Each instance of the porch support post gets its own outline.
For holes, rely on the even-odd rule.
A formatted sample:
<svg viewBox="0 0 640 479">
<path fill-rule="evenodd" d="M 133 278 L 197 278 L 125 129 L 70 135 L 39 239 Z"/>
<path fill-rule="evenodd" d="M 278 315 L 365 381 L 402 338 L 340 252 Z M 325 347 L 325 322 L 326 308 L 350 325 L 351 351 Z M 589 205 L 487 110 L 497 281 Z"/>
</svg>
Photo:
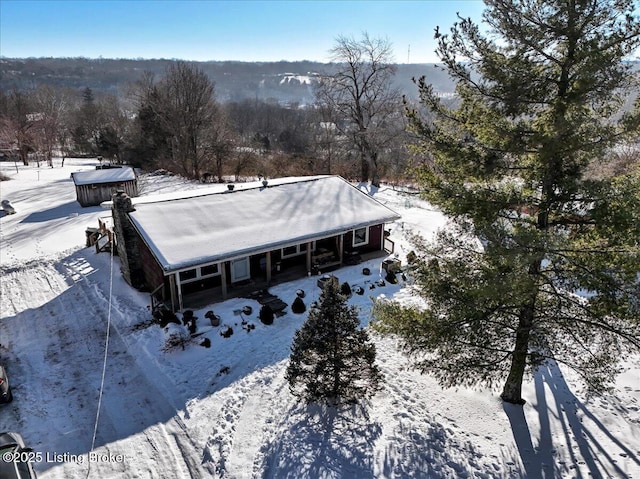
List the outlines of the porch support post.
<svg viewBox="0 0 640 479">
<path fill-rule="evenodd" d="M 181 283 L 179 275 L 179 273 L 175 273 L 176 281 L 178 295 L 179 307 L 180 312 L 184 309 L 182 292 L 181 287 Z"/>
<path fill-rule="evenodd" d="M 385 223 L 381 224 L 381 242 L 380 240 L 381 247 L 381 251 L 385 251 L 385 234 L 384 236 L 385 228 Z"/>
<path fill-rule="evenodd" d="M 175 274 L 170 274 L 169 277 L 170 290 L 171 302 L 172 310 L 173 312 L 177 311 L 176 305 L 177 301 L 176 293 Z"/>
<path fill-rule="evenodd" d="M 311 273 L 312 265 L 312 242 L 308 242 L 307 245 L 306 255 L 306 259 L 307 273 L 309 274 Z"/>
<path fill-rule="evenodd" d="M 271 276 L 272 266 L 271 251 L 267 251 L 266 254 L 266 261 L 265 265 L 266 271 L 266 277 L 267 285 L 270 286 L 271 284 Z"/>
<path fill-rule="evenodd" d="M 221 272 L 221 285 L 222 299 L 225 300 L 227 299 L 227 276 L 226 267 L 228 263 L 229 262 L 222 262 L 221 264 L 220 262 Z"/>
<path fill-rule="evenodd" d="M 339 260 L 341 264 L 343 263 L 344 251 L 344 234 L 340 234 L 339 237 L 339 244 L 338 248 L 339 252 Z"/>
</svg>

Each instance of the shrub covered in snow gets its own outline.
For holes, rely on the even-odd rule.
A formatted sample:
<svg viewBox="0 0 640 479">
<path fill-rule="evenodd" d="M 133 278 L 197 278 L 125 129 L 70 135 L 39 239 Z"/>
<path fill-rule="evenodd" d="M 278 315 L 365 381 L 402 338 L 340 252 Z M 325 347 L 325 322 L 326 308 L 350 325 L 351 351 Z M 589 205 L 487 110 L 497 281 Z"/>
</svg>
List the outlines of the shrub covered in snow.
<svg viewBox="0 0 640 479">
<path fill-rule="evenodd" d="M 340 287 L 340 293 L 347 298 L 350 298 L 352 295 L 352 291 L 351 287 L 348 282 L 344 282 Z"/>
<path fill-rule="evenodd" d="M 259 314 L 259 318 L 263 324 L 268 325 L 274 324 L 273 323 L 275 315 L 274 312 L 271 307 L 267 304 L 266 304 L 261 307 Z"/>
<path fill-rule="evenodd" d="M 164 329 L 167 334 L 167 338 L 163 347 L 163 351 L 167 352 L 178 348 L 179 347 L 184 350 L 186 344 L 190 342 L 191 338 L 188 330 L 185 326 L 173 323 L 169 323 Z"/>
<path fill-rule="evenodd" d="M 293 313 L 297 314 L 301 314 L 305 312 L 306 310 L 306 306 L 304 302 L 300 296 L 297 296 L 293 302 L 291 306 L 291 309 Z"/>
</svg>

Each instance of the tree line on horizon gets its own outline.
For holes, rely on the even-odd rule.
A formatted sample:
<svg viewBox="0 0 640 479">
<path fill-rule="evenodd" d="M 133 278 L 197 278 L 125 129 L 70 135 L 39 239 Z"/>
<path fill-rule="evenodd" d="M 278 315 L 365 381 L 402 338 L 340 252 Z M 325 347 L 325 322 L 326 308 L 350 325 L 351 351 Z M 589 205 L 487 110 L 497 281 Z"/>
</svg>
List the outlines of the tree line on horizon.
<svg viewBox="0 0 640 479">
<path fill-rule="evenodd" d="M 221 102 L 217 100 L 215 84 L 197 64 L 178 61 L 168 63 L 162 76 L 145 71 L 127 89 L 128 95 L 98 94 L 86 86 L 81 92 L 41 84 L 29 91 L 14 89 L 0 92 L 0 143 L 5 153 L 10 151 L 26 164 L 32 160 L 50 163 L 53 155 L 72 156 L 99 156 L 114 163 L 125 163 L 148 170 L 165 169 L 192 179 L 236 177 L 261 175 L 271 177 L 295 174 L 340 174 L 348 178 L 379 183 L 380 177 L 397 178 L 404 176 L 407 169 L 406 132 L 401 94 L 392 85 L 395 68 L 390 62 L 390 43 L 370 38 L 365 34 L 361 40 L 342 37 L 334 53 L 343 63 L 330 74 L 319 76 L 313 87 L 314 104 L 307 106 L 255 99 Z"/>
<path fill-rule="evenodd" d="M 416 79 L 420 102 L 402 100 L 390 81 L 396 70 L 389 60 L 389 42 L 364 35 L 359 39 L 340 36 L 331 52 L 338 68 L 318 81 L 313 108 L 291 108 L 259 101 L 221 103 L 215 100 L 215 87 L 204 72 L 184 62 L 171 63 L 162 79 L 146 74 L 132 87 L 132 109 L 127 115 L 112 101 L 97 100 L 86 90 L 62 136 L 33 123 L 45 120 L 45 105 L 60 105 L 48 94 L 3 93 L 0 104 L 1 126 L 10 125 L 14 140 L 40 131 L 42 148 L 69 147 L 107 153 L 118 161 L 135 161 L 145 168 L 166 168 L 194 179 L 209 171 L 221 181 L 224 175 L 331 173 L 374 184 L 393 177 L 416 183 L 423 197 L 447 216 L 448 224 L 430 241 L 414 237 L 415 250 L 407 272 L 415 281 L 415 292 L 425 300 L 420 308 L 387 300 L 374 303 L 372 330 L 396 337 L 416 368 L 437 378 L 443 386 L 501 386 L 502 401 L 522 405 L 522 381 L 539 369 L 559 364 L 574 371 L 592 391 L 604 392 L 620 370 L 620 359 L 640 352 L 640 170 L 638 159 L 640 132 L 639 79 L 626 59 L 640 48 L 640 23 L 631 0 L 485 0 L 484 22 L 492 28 L 487 32 L 462 15 L 446 34 L 436 29 L 437 53 L 456 86 L 456 99 L 443 98 L 424 78 Z M 288 376 L 292 390 L 308 401 L 340 402 L 336 391 L 354 401 L 339 371 L 341 365 L 353 375 L 355 359 L 337 334 L 314 334 L 313 328 L 325 329 L 334 315 L 318 310 L 295 340 Z M 357 396 L 369 397 L 380 385 L 369 340 L 359 336 L 372 387 L 359 383 Z M 333 350 L 331 388 L 316 384 L 319 375 L 308 373 L 326 362 L 322 353 Z M 350 325 L 348 335 L 353 339 L 357 323 L 334 290 L 326 309 L 340 311 Z M 126 148 L 119 150 L 118 132 L 126 132 Z M 32 98 L 40 98 L 37 109 L 29 106 Z"/>
</svg>

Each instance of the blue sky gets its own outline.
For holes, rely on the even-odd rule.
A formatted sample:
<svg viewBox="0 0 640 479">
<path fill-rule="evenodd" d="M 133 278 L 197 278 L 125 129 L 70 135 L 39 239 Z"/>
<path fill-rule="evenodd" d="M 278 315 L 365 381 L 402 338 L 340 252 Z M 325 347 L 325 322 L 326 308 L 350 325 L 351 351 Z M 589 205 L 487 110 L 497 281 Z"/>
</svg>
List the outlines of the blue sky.
<svg viewBox="0 0 640 479">
<path fill-rule="evenodd" d="M 389 39 L 394 48 L 396 63 L 436 62 L 433 32 L 436 25 L 447 31 L 456 20 L 456 12 L 479 21 L 484 5 L 480 0 L 342 1 L 316 0 L 265 1 L 239 0 L 174 1 L 138 0 L 38 0 L 0 0 L 0 55 L 7 57 L 172 58 L 196 61 L 219 60 L 256 61 L 302 60 L 329 61 L 328 52 L 339 35 L 359 37 L 366 31 L 371 36 Z"/>
</svg>

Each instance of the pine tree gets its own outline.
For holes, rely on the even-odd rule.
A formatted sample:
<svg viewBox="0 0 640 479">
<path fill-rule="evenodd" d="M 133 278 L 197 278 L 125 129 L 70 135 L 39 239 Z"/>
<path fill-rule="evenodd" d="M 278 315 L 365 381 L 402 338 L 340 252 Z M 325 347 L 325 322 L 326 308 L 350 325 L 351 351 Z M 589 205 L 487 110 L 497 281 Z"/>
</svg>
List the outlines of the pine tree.
<svg viewBox="0 0 640 479">
<path fill-rule="evenodd" d="M 640 112 L 621 112 L 627 96 L 639 86 L 625 59 L 640 45 L 640 22 L 633 15 L 633 1 L 555 0 L 532 2 L 521 0 L 487 0 L 483 18 L 490 28 L 486 35 L 469 19 L 460 19 L 446 36 L 436 32 L 439 43 L 438 52 L 449 74 L 457 81 L 458 104 L 448 106 L 423 79 L 418 82 L 421 101 L 432 116 L 426 121 L 415 111 L 408 112 L 413 129 L 421 141 L 418 148 L 426 160 L 420 175 L 425 197 L 452 219 L 450 226 L 430 244 L 417 245 L 421 254 L 417 285 L 428 306 L 420 311 L 389 302 L 376 305 L 378 330 L 399 335 L 407 351 L 416 355 L 416 367 L 434 374 L 445 386 L 503 383 L 502 400 L 523 405 L 521 391 L 524 375 L 549 360 L 574 368 L 594 391 L 606 388 L 618 370 L 618 361 L 627 352 L 640 350 L 639 286 L 640 175 L 594 179 L 584 175 L 590 163 L 604 161 L 613 147 L 639 131 Z"/>
<path fill-rule="evenodd" d="M 376 349 L 370 340 L 366 330 L 359 328 L 360 324 L 356 308 L 348 306 L 336 279 L 332 279 L 326 283 L 316 308 L 312 308 L 306 321 L 296 333 L 291 348 L 292 352 L 286 375 L 292 394 L 308 402 L 324 402 L 335 405 L 354 403 L 360 399 L 372 396 L 379 388 L 381 374 L 375 364 Z"/>
</svg>

